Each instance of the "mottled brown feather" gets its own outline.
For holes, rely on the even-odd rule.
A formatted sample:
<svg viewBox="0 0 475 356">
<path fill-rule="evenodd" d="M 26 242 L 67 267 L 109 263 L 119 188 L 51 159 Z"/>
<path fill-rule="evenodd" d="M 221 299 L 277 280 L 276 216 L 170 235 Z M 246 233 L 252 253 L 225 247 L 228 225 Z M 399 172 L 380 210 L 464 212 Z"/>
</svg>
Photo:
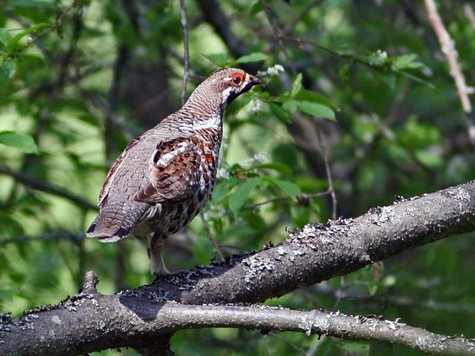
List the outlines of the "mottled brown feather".
<svg viewBox="0 0 475 356">
<path fill-rule="evenodd" d="M 196 138 L 181 138 L 160 143 L 157 147 L 157 150 L 153 157 L 153 161 L 150 167 L 150 172 L 149 177 L 150 183 L 138 191 L 134 196 L 135 201 L 146 202 L 151 204 L 162 203 L 171 203 L 181 201 L 192 197 L 200 187 L 201 172 L 200 167 L 200 155 L 198 151 L 199 145 Z M 165 160 L 166 155 L 170 155 L 171 159 Z"/>
<path fill-rule="evenodd" d="M 113 183 L 116 171 L 118 170 L 121 164 L 126 158 L 131 149 L 140 141 L 140 137 L 133 140 L 129 143 L 121 154 L 114 162 L 109 170 L 98 196 L 98 205 L 101 206 L 106 203 L 106 198 L 108 194 L 109 190 Z"/>
</svg>

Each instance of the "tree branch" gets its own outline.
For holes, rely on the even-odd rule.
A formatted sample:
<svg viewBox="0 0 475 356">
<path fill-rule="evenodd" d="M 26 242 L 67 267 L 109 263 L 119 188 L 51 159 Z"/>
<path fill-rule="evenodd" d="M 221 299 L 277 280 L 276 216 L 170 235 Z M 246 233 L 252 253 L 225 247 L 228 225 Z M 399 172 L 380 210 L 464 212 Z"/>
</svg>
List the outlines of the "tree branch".
<svg viewBox="0 0 475 356">
<path fill-rule="evenodd" d="M 316 311 L 304 312 L 258 308 L 221 307 L 197 306 L 201 304 L 226 303 L 253 303 L 282 295 L 298 288 L 308 286 L 333 277 L 343 275 L 403 251 L 455 234 L 475 231 L 475 180 L 468 183 L 418 197 L 399 201 L 390 206 L 374 208 L 359 218 L 330 221 L 324 225 L 311 224 L 299 231 L 290 233 L 286 241 L 274 247 L 268 246 L 256 253 L 236 255 L 227 259 L 225 263 L 217 263 L 160 279 L 153 284 L 122 292 L 113 296 L 104 296 L 95 292 L 90 274 L 84 292 L 62 302 L 58 306 L 42 308 L 26 313 L 22 318 L 0 322 L 0 354 L 47 350 L 48 354 L 83 352 L 123 346 L 138 348 L 161 337 L 166 341 L 169 334 L 184 328 L 219 326 L 301 331 L 319 333 L 361 340 L 376 339 L 404 344 L 420 350 L 449 353 L 474 352 L 475 340 L 436 335 L 420 329 L 405 326 L 401 324 L 362 317 L 353 317 Z M 189 306 L 174 304 L 167 301 L 175 301 Z"/>
<path fill-rule="evenodd" d="M 461 67 L 458 61 L 458 54 L 454 43 L 444 25 L 437 11 L 435 4 L 433 0 L 425 0 L 425 5 L 429 20 L 438 39 L 441 47 L 441 51 L 447 59 L 451 75 L 454 81 L 459 99 L 466 116 L 469 138 L 473 146 L 475 146 L 475 119 L 470 100 L 468 94 L 473 93 L 473 88 L 469 88 L 466 83 Z"/>
<path fill-rule="evenodd" d="M 26 242 L 37 241 L 63 240 L 69 240 L 79 242 L 85 239 L 85 233 L 81 232 L 82 233 L 75 233 L 62 231 L 60 232 L 52 232 L 44 234 L 37 236 L 32 236 L 22 235 L 0 240 L 0 246 L 4 246 L 10 244 L 18 244 Z"/>
<path fill-rule="evenodd" d="M 235 57 L 240 57 L 246 55 L 246 47 L 235 34 L 231 31 L 230 20 L 222 10 L 220 4 L 217 0 L 197 0 L 197 3 L 207 22 L 213 27 L 215 31 L 221 38 L 230 52 Z"/>
<path fill-rule="evenodd" d="M 104 296 L 94 292 L 80 294 L 62 303 L 59 308 L 40 312 L 32 312 L 13 322 L 3 324 L 3 329 L 9 328 L 0 350 L 5 354 L 16 353 L 26 353 L 32 349 L 29 341 L 33 338 L 39 341 L 34 348 L 38 354 L 46 353 L 50 355 L 65 353 L 74 354 L 95 351 L 106 348 L 126 346 L 139 346 L 177 330 L 216 327 L 305 332 L 308 335 L 315 334 L 333 336 L 353 340 L 362 340 L 383 341 L 405 345 L 419 350 L 436 354 L 447 353 L 467 354 L 475 350 L 475 340 L 466 339 L 461 337 L 449 337 L 437 334 L 396 321 L 391 321 L 361 316 L 348 316 L 338 312 L 310 311 L 295 311 L 279 307 L 249 306 L 186 305 L 173 302 L 157 302 L 153 300 L 131 296 Z M 81 315 L 81 325 L 72 326 L 70 322 Z M 92 275 L 93 281 L 88 283 L 88 291 L 97 282 Z M 11 342 L 20 336 L 24 342 L 18 344 Z M 83 332 L 79 330 L 80 336 L 75 333 L 78 326 Z"/>
<path fill-rule="evenodd" d="M 17 181 L 30 188 L 41 191 L 64 198 L 72 202 L 77 205 L 83 209 L 88 210 L 98 210 L 98 207 L 92 204 L 80 197 L 75 195 L 63 188 L 56 186 L 52 185 L 48 183 L 37 180 L 24 174 L 15 172 L 4 166 L 0 166 L 0 174 L 4 174 L 9 176 L 13 178 Z"/>
<path fill-rule="evenodd" d="M 237 36 L 233 33 L 231 24 L 233 20 L 227 16 L 222 9 L 220 1 L 214 0 L 197 0 L 197 4 L 203 14 L 206 21 L 212 26 L 216 33 L 222 40 L 231 55 L 236 58 L 246 55 L 248 52 L 247 45 Z M 243 63 L 239 66 L 248 72 L 257 72 L 259 66 L 254 63 Z"/>
</svg>

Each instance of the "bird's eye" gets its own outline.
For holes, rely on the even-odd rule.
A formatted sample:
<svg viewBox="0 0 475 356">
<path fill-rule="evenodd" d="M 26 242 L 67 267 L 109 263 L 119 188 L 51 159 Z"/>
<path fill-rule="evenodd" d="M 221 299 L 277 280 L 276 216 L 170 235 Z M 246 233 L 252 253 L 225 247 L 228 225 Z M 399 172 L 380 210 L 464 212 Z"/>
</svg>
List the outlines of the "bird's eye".
<svg viewBox="0 0 475 356">
<path fill-rule="evenodd" d="M 242 74 L 238 73 L 234 73 L 231 75 L 231 79 L 234 84 L 237 85 L 241 84 L 244 78 L 244 76 Z"/>
</svg>

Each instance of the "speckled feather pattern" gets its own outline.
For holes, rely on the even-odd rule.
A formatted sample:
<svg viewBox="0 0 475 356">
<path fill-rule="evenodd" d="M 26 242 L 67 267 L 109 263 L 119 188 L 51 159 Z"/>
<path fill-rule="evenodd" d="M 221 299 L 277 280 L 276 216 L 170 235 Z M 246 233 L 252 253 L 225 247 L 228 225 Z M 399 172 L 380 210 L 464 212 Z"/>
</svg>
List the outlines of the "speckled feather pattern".
<svg viewBox="0 0 475 356">
<path fill-rule="evenodd" d="M 259 83 L 258 79 L 239 69 L 230 68 L 217 71 L 198 86 L 181 109 L 162 120 L 159 124 L 131 142 L 113 164 L 107 176 L 98 198 L 100 212 L 88 230 L 87 236 L 97 238 L 103 242 L 112 242 L 120 240 L 130 234 L 137 238 L 147 249 L 152 261 L 152 273 L 164 275 L 167 271 L 161 258 L 160 250 L 165 238 L 181 230 L 197 215 L 211 195 L 214 186 L 222 135 L 222 121 L 224 110 L 229 102 L 255 85 Z"/>
</svg>

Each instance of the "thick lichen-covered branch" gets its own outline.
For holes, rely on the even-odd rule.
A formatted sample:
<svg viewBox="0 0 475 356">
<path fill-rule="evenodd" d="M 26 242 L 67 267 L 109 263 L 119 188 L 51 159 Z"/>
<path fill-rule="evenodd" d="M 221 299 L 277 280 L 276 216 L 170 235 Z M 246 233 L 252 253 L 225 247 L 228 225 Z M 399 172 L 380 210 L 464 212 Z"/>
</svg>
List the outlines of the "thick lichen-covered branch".
<svg viewBox="0 0 475 356">
<path fill-rule="evenodd" d="M 105 296 L 95 293 L 81 294 L 62 304 L 60 308 L 30 314 L 23 318 L 23 322 L 14 322 L 10 324 L 10 335 L 21 334 L 25 341 L 12 347 L 10 337 L 2 347 L 4 352 L 27 353 L 31 349 L 30 336 L 34 335 L 37 342 L 33 347 L 37 352 L 51 354 L 76 354 L 114 347 L 131 346 L 140 349 L 178 330 L 211 327 L 219 327 L 257 329 L 266 332 L 271 330 L 305 332 L 308 336 L 315 334 L 333 336 L 353 340 L 371 340 L 402 344 L 420 350 L 432 353 L 452 353 L 463 354 L 475 351 L 475 340 L 435 334 L 419 328 L 412 327 L 400 322 L 314 310 L 310 311 L 295 311 L 284 308 L 272 308 L 263 306 L 205 305 L 186 305 L 173 302 L 156 302 L 150 299 L 130 296 Z M 75 320 L 81 315 L 81 323 L 74 326 L 71 320 Z M 49 321 L 49 326 L 42 324 Z"/>
<path fill-rule="evenodd" d="M 371 319 L 316 312 L 304 312 L 265 308 L 243 309 L 233 306 L 223 307 L 218 311 L 205 304 L 253 303 L 279 296 L 301 287 L 308 286 L 333 277 L 343 275 L 403 251 L 449 236 L 475 231 L 475 181 L 436 192 L 409 199 L 402 199 L 390 206 L 373 208 L 367 213 L 355 219 L 341 219 L 322 225 L 311 224 L 299 231 L 289 232 L 288 240 L 276 246 L 267 246 L 259 252 L 232 256 L 225 261 L 164 278 L 150 285 L 124 291 L 112 296 L 104 296 L 96 293 L 94 275 L 88 275 L 82 292 L 58 305 L 29 312 L 15 320 L 5 316 L 0 324 L 0 354 L 27 353 L 31 350 L 47 350 L 48 354 L 77 353 L 127 346 L 139 349 L 151 342 L 157 345 L 157 338 L 162 337 L 165 344 L 170 334 L 180 329 L 219 326 L 284 330 L 296 330 L 361 340 L 369 339 L 401 343 L 420 350 L 449 353 L 474 352 L 473 340 L 436 335 L 424 330 L 407 327 L 401 324 Z M 307 328 L 303 327 L 301 316 L 307 315 Z M 319 320 L 327 320 L 329 324 L 322 324 Z"/>
</svg>

